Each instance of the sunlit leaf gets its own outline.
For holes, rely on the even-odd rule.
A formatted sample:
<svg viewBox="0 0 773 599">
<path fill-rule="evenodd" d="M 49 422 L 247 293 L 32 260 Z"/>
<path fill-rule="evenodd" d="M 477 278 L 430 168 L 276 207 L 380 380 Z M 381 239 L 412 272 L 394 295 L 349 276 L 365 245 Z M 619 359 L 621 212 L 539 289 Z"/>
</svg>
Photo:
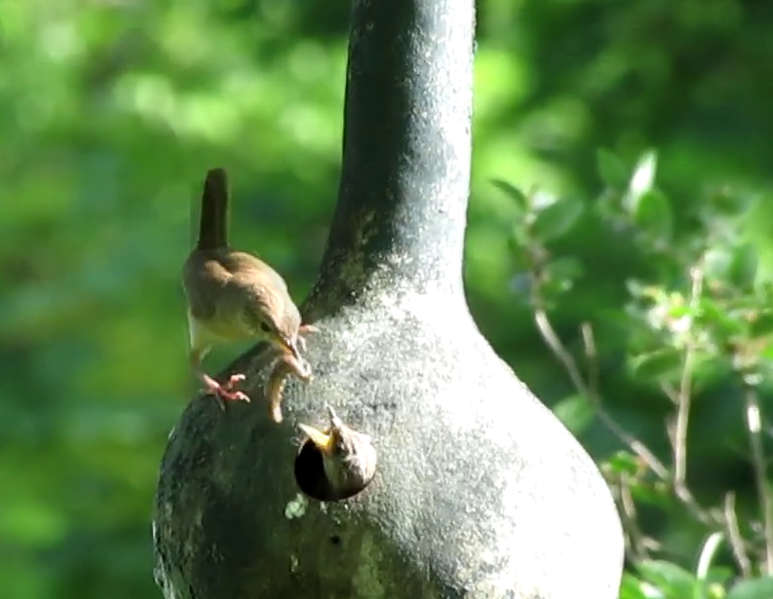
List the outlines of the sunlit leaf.
<svg viewBox="0 0 773 599">
<path fill-rule="evenodd" d="M 639 503 L 653 505 L 662 508 L 667 509 L 672 502 L 669 495 L 669 489 L 662 483 L 658 482 L 654 483 L 649 481 L 633 481 L 629 484 L 632 497 Z"/>
<path fill-rule="evenodd" d="M 625 197 L 623 199 L 623 206 L 629 214 L 633 215 L 641 197 L 652 189 L 655 178 L 657 163 L 657 153 L 650 151 L 642 155 L 635 166 L 634 171 L 631 177 Z"/>
<path fill-rule="evenodd" d="M 532 234 L 544 243 L 552 241 L 562 237 L 568 233 L 576 223 L 584 211 L 584 205 L 581 200 L 569 196 L 563 197 L 552 203 L 536 210 L 536 217 L 531 229 Z"/>
<path fill-rule="evenodd" d="M 503 180 L 495 179 L 492 184 L 510 198 L 521 213 L 526 213 L 528 210 L 528 204 L 529 204 L 527 196 L 517 187 Z"/>
<path fill-rule="evenodd" d="M 621 450 L 615 453 L 612 457 L 607 460 L 606 465 L 609 470 L 616 474 L 621 475 L 625 474 L 630 475 L 635 475 L 640 469 L 640 462 L 638 457 L 630 452 Z"/>
<path fill-rule="evenodd" d="M 705 587 L 694 575 L 675 564 L 658 560 L 649 560 L 637 564 L 637 568 L 643 578 L 654 585 L 663 592 L 668 599 L 688 599 L 694 597 L 696 592 Z"/>
<path fill-rule="evenodd" d="M 647 583 L 639 580 L 629 573 L 625 572 L 622 579 L 619 591 L 618 599 L 652 599 L 652 595 L 646 591 L 644 587 Z"/>
<path fill-rule="evenodd" d="M 656 382 L 658 379 L 670 377 L 680 370 L 682 366 L 683 358 L 682 352 L 676 348 L 667 347 L 634 357 L 631 361 L 632 372 L 638 377 Z"/>
</svg>

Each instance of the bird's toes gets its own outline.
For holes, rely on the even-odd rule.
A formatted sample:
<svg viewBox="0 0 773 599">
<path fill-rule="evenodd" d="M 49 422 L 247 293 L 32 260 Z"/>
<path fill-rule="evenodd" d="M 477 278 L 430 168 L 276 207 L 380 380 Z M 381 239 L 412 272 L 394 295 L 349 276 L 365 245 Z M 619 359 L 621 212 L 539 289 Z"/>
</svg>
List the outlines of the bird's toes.
<svg viewBox="0 0 773 599">
<path fill-rule="evenodd" d="M 319 332 L 319 328 L 314 325 L 310 324 L 302 324 L 299 328 L 299 332 L 302 336 L 303 335 L 310 333 L 317 333 Z"/>
<path fill-rule="evenodd" d="M 246 375 L 240 373 L 236 373 L 229 376 L 228 380 L 223 386 L 224 388 L 229 389 L 239 382 L 246 380 Z"/>
<path fill-rule="evenodd" d="M 229 398 L 234 401 L 244 401 L 248 403 L 250 402 L 250 398 L 244 393 L 240 391 L 230 392 L 231 397 Z"/>
</svg>

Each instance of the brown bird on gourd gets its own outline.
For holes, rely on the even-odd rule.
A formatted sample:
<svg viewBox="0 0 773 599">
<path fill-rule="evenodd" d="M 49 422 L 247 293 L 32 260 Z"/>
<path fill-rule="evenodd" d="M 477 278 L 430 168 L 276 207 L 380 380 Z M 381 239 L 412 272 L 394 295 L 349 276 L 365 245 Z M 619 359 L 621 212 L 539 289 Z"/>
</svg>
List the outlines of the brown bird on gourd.
<svg viewBox="0 0 773 599">
<path fill-rule="evenodd" d="M 310 483 L 313 488 L 309 490 L 313 496 L 324 501 L 333 501 L 348 498 L 358 493 L 368 486 L 375 476 L 377 465 L 377 455 L 370 436 L 355 430 L 344 424 L 330 405 L 325 405 L 329 415 L 329 426 L 324 431 L 304 424 L 297 424 L 321 455 L 322 461 L 322 471 L 318 479 Z M 297 469 L 295 478 L 299 478 Z M 295 468 L 299 467 L 298 460 Z"/>
<path fill-rule="evenodd" d="M 302 358 L 300 350 L 305 350 L 304 334 L 318 330 L 310 324 L 302 324 L 299 311 L 289 294 L 285 281 L 273 268 L 255 256 L 228 248 L 228 209 L 229 195 L 226 172 L 220 167 L 208 171 L 203 187 L 198 242 L 183 266 L 183 285 L 188 304 L 188 319 L 190 339 L 190 363 L 194 371 L 225 408 L 224 400 L 250 400 L 247 395 L 233 388 L 236 383 L 246 378 L 243 373 L 232 374 L 227 382 L 220 384 L 201 370 L 201 363 L 213 345 L 220 343 L 252 340 L 269 342 L 277 354 L 277 360 L 264 388 L 264 394 L 269 401 L 271 416 L 277 423 L 282 420 L 280 405 L 284 377 L 290 372 L 306 382 L 311 379 L 311 369 Z"/>
</svg>

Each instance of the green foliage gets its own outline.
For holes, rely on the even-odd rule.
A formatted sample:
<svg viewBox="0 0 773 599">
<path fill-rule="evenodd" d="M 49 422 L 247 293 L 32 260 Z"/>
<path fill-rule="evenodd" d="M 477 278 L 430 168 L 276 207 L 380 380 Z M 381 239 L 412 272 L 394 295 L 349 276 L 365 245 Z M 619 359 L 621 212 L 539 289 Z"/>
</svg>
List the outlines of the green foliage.
<svg viewBox="0 0 773 599">
<path fill-rule="evenodd" d="M 640 579 L 626 572 L 620 591 L 619 599 L 689 599 L 693 598 L 712 599 L 769 599 L 773 594 L 773 577 L 765 577 L 728 584 L 729 573 L 725 570 L 718 570 L 707 574 L 706 578 L 702 579 L 676 565 L 663 561 L 648 561 L 638 565 Z"/>
<path fill-rule="evenodd" d="M 619 599 L 773 597 L 773 494 L 767 473 L 766 406 L 762 399 L 771 391 L 772 280 L 760 274 L 757 246 L 745 239 L 741 217 L 745 205 L 740 201 L 725 202 L 720 209 L 707 208 L 688 228 L 678 221 L 670 198 L 656 186 L 656 154 L 649 150 L 638 160 L 624 187 L 623 162 L 609 151 L 599 151 L 597 166 L 607 187 L 595 203 L 521 192 L 511 184 L 498 184 L 526 210 L 515 224 L 515 261 L 524 268 L 529 281 L 527 302 L 539 334 L 574 390 L 553 406 L 556 414 L 576 435 L 586 432 L 596 418 L 623 448 L 601 463 L 623 516 L 628 555 L 636 570 L 626 572 Z M 607 319 L 614 313 L 615 328 L 606 328 L 603 317 L 588 317 L 579 324 L 579 344 L 565 345 L 552 320 L 566 302 L 577 300 L 576 290 L 593 272 L 582 250 L 568 253 L 569 239 L 578 233 L 577 223 L 586 206 L 586 218 L 593 218 L 612 236 L 623 231 L 633 242 L 631 250 L 653 266 L 630 273 L 626 283 L 627 297 L 603 314 Z M 719 482 L 712 490 L 701 489 L 699 502 L 687 470 L 693 463 L 694 431 L 690 424 L 714 389 L 722 389 L 725 406 L 744 426 L 734 434 L 747 443 L 754 499 L 747 500 L 743 517 L 737 512 L 734 487 Z M 607 377 L 624 379 L 627 389 L 654 392 L 671 403 L 665 433 L 670 447 L 656 451 L 614 417 L 607 404 L 609 383 L 598 376 L 603 367 Z M 698 558 L 695 572 L 669 558 L 674 551 L 642 514 L 653 511 L 667 518 L 688 517 L 695 534 L 707 535 L 701 549 L 694 549 Z M 546 226 L 536 226 L 547 210 Z"/>
</svg>

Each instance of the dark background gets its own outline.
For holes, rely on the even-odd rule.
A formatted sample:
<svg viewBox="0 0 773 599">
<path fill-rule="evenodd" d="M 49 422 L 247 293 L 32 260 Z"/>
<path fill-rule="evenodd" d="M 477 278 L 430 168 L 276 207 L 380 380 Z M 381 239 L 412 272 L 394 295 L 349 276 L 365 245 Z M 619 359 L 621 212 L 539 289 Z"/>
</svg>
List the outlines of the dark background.
<svg viewBox="0 0 773 599">
<path fill-rule="evenodd" d="M 219 164 L 231 169 L 233 194 L 232 229 L 234 244 L 259 253 L 285 275 L 295 298 L 300 301 L 313 283 L 335 201 L 339 165 L 349 3 L 343 0 L 184 1 L 180 0 L 31 0 L 0 3 L 0 596 L 17 599 L 109 597 L 115 599 L 161 596 L 153 584 L 150 515 L 158 466 L 168 434 L 194 389 L 186 363 L 187 335 L 179 271 L 193 237 L 188 215 L 206 169 Z M 649 147 L 659 151 L 658 182 L 669 194 L 684 230 L 694 226 L 706 193 L 729 186 L 741 193 L 769 196 L 773 180 L 773 3 L 732 0 L 488 0 L 479 2 L 475 81 L 474 160 L 465 271 L 470 306 L 481 329 L 502 356 L 551 408 L 573 392 L 570 383 L 537 334 L 528 306 L 513 294 L 511 282 L 517 270 L 510 248 L 513 202 L 490 184 L 493 178 L 591 199 L 603 186 L 595 165 L 597 147 L 608 147 L 630 165 Z M 581 320 L 597 321 L 626 302 L 625 279 L 640 268 L 625 245 L 581 226 L 566 243 L 565 253 L 582 257 L 587 270 L 576 291 L 564 298 L 550 315 L 571 344 Z M 719 388 L 695 405 L 690 477 L 699 497 L 730 486 L 746 496 L 753 492 L 747 458 L 724 433 L 742 425 L 741 414 Z M 614 337 L 600 338 L 604 398 L 612 414 L 661 453 L 668 449 L 662 421 L 669 404 L 655 392 L 632 381 L 617 364 Z M 701 537 L 676 514 L 645 514 L 645 520 L 676 562 L 691 564 Z M 773 255 L 769 234 L 773 205 L 762 201 L 745 231 L 758 245 L 767 272 Z M 621 447 L 596 421 L 588 420 L 572 428 L 599 461 Z M 207 368 L 223 366 L 241 348 L 214 351 Z"/>
</svg>

